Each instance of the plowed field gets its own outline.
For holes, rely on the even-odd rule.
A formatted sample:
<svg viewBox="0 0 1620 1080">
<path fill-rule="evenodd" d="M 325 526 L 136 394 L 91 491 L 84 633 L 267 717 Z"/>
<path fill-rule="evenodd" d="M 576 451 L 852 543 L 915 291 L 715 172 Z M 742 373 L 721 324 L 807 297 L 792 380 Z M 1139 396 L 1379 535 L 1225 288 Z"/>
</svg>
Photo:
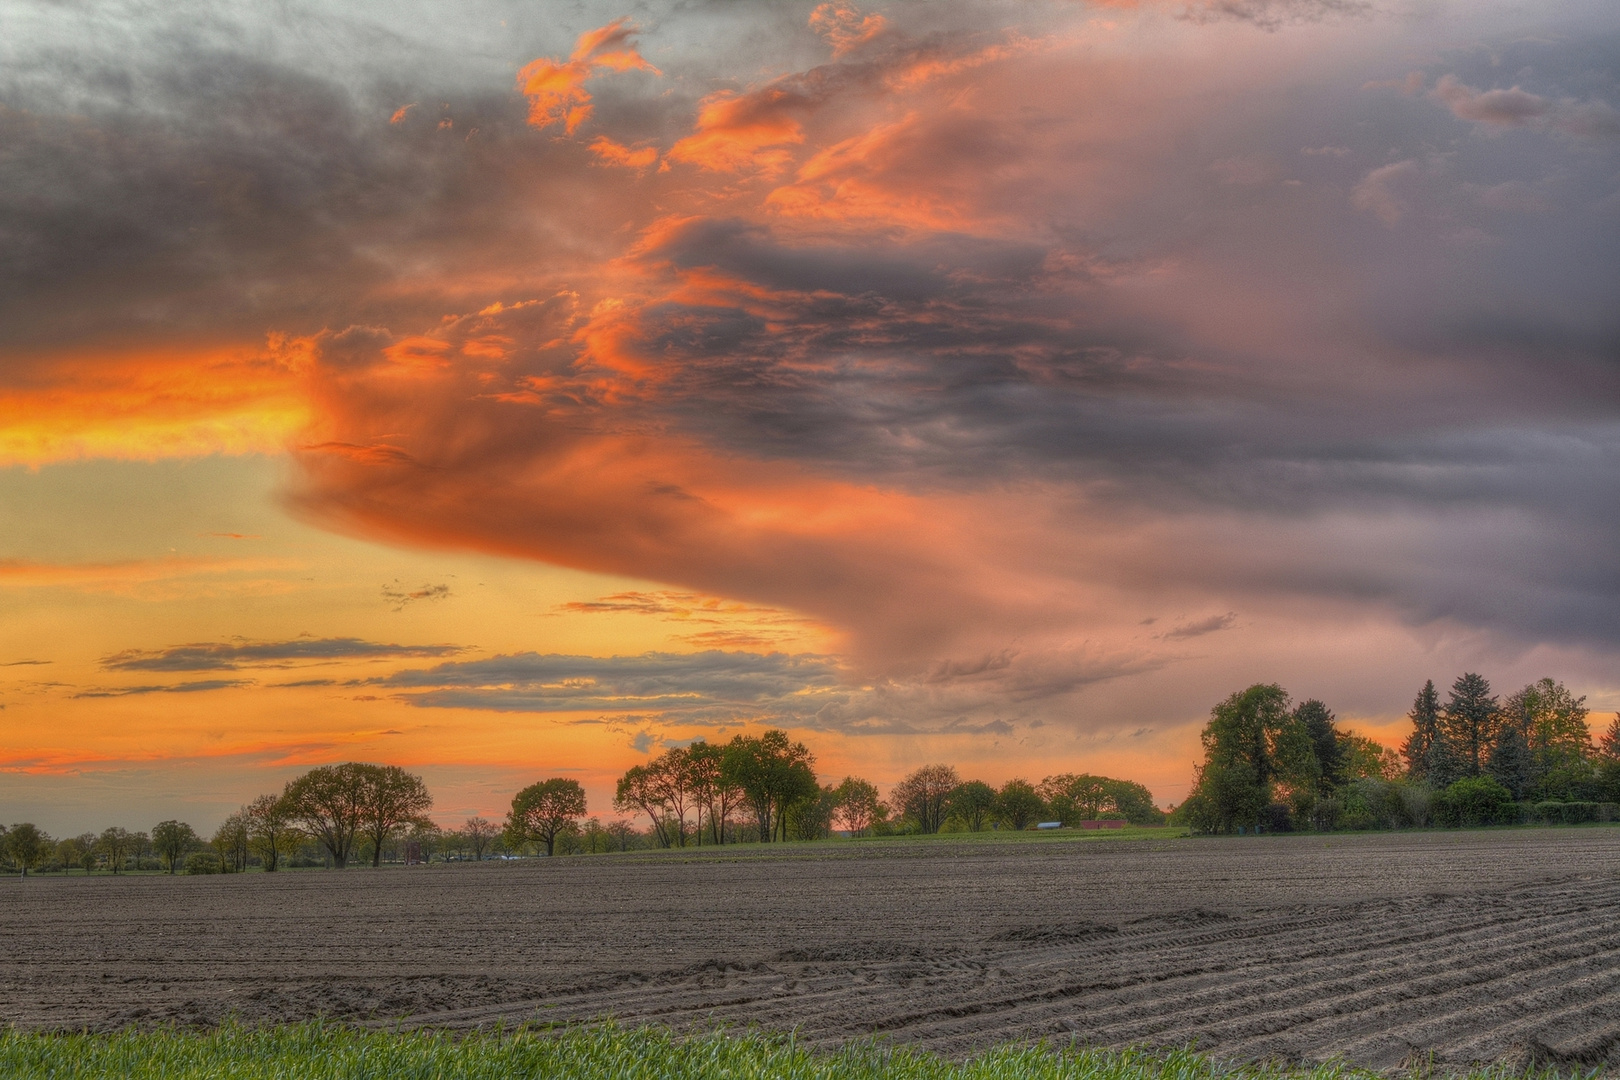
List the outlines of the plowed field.
<svg viewBox="0 0 1620 1080">
<path fill-rule="evenodd" d="M 826 1043 L 874 1033 L 956 1054 L 999 1041 L 1054 1037 L 1110 1046 L 1194 1044 L 1228 1058 L 1314 1060 L 1337 1056 L 1380 1068 L 1430 1056 L 1445 1063 L 1508 1059 L 1620 1065 L 1620 827 L 1553 830 L 1141 841 L 893 843 L 538 860 L 517 864 L 190 878 L 44 877 L 0 882 L 0 1022 L 50 1029 L 317 1017 L 458 1027 L 613 1017 L 632 1022 L 755 1024 Z"/>
</svg>

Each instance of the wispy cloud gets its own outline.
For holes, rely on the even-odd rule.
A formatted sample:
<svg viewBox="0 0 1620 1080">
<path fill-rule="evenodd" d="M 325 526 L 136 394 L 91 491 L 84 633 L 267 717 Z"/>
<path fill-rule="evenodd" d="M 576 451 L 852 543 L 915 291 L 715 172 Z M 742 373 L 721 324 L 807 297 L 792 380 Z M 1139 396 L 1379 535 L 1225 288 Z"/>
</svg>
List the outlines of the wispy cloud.
<svg viewBox="0 0 1620 1080">
<path fill-rule="evenodd" d="M 590 711 L 607 712 L 711 713 L 721 711 L 809 713 L 819 707 L 818 696 L 842 690 L 844 683 L 832 658 L 820 656 L 713 651 L 692 654 L 648 653 L 637 656 L 598 657 L 526 653 L 405 670 L 368 681 L 372 684 L 400 691 L 403 699 L 418 706 L 490 709 L 501 711 L 554 712 Z"/>
<path fill-rule="evenodd" d="M 1201 636 L 1230 628 L 1235 624 L 1237 618 L 1236 613 L 1230 612 L 1223 614 L 1213 615 L 1202 619 L 1181 623 L 1157 636 L 1164 640 L 1182 640 Z"/>
<path fill-rule="evenodd" d="M 86 689 L 73 694 L 73 698 L 108 698 L 144 695 L 158 693 L 189 693 L 213 691 L 254 685 L 252 680 L 231 680 L 215 679 L 172 684 L 155 684 L 119 687 Z"/>
<path fill-rule="evenodd" d="M 128 650 L 103 657 L 99 662 L 104 669 L 122 671 L 152 671 L 237 670 L 242 668 L 285 667 L 310 663 L 450 656 L 463 651 L 463 647 L 451 645 L 406 645 L 371 642 L 355 638 L 298 638 L 284 641 L 253 642 L 195 643 L 150 650 Z"/>
<path fill-rule="evenodd" d="M 397 612 L 414 603 L 425 601 L 447 600 L 452 594 L 448 584 L 425 584 L 418 588 L 412 589 L 396 584 L 383 586 L 381 591 L 383 600 L 396 606 L 392 609 Z"/>
</svg>

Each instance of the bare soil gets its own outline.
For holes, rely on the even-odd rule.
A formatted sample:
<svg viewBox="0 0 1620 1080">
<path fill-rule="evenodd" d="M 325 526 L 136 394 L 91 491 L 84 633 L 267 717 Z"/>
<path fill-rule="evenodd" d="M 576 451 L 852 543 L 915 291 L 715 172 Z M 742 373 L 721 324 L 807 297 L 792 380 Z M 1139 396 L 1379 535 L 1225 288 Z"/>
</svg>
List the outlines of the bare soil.
<svg viewBox="0 0 1620 1080">
<path fill-rule="evenodd" d="M 454 1028 L 588 1019 L 793 1029 L 818 1044 L 877 1034 L 959 1055 L 998 1041 L 1054 1038 L 1107 1046 L 1196 1046 L 1228 1058 L 1315 1061 L 1337 1056 L 1375 1069 L 1431 1060 L 1620 1065 L 1620 827 L 1547 830 L 1204 839 L 874 843 L 535 860 L 519 864 L 192 877 L 38 877 L 0 882 L 0 1022 L 33 1029 L 102 1029 L 162 1023 L 277 1022 L 316 1017 Z"/>
</svg>

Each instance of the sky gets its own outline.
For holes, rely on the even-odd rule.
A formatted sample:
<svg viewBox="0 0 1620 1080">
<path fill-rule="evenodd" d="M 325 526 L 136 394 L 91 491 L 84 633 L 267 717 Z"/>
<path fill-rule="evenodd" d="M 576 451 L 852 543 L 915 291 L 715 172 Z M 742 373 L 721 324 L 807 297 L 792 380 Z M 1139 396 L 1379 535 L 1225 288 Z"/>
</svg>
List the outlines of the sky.
<svg viewBox="0 0 1620 1080">
<path fill-rule="evenodd" d="M 1140 780 L 1166 805 L 1185 797 L 1210 706 L 1255 681 L 1328 702 L 1343 725 L 1395 746 L 1418 688 L 1478 670 L 1502 693 L 1549 675 L 1586 697 L 1601 727 L 1620 691 L 1620 13 L 1610 0 L 1008 0 L 882 4 L 698 2 L 227 4 L 0 0 L 0 815 L 63 833 L 179 817 L 202 828 L 312 766 L 350 759 L 400 764 L 426 777 L 442 824 L 502 815 L 516 789 L 546 776 L 576 777 L 603 816 L 620 772 L 668 747 L 780 726 L 812 746 L 825 782 L 853 773 L 885 785 L 935 760 L 990 782 L 1085 771 Z"/>
</svg>

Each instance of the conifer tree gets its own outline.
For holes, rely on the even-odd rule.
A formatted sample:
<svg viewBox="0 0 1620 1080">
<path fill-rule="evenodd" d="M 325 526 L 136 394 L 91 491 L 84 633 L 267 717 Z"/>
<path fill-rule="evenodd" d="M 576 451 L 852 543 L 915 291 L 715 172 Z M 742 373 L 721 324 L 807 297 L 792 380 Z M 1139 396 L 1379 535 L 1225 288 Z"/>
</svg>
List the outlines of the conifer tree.
<svg viewBox="0 0 1620 1080">
<path fill-rule="evenodd" d="M 1295 719 L 1303 728 L 1317 763 L 1320 789 L 1332 792 L 1343 780 L 1344 756 L 1336 729 L 1334 714 L 1322 701 L 1310 699 L 1299 704 L 1294 711 Z"/>
<path fill-rule="evenodd" d="M 1441 714 L 1441 729 L 1459 761 L 1465 775 L 1471 777 L 1480 776 L 1492 748 L 1500 721 L 1499 703 L 1485 678 L 1475 673 L 1465 673 L 1453 683 L 1449 699 Z"/>
<path fill-rule="evenodd" d="M 1437 728 L 1425 756 L 1424 777 L 1433 787 L 1442 789 L 1467 776 L 1466 764 L 1454 747 L 1443 728 Z"/>
<path fill-rule="evenodd" d="M 1408 764 L 1408 774 L 1413 780 L 1432 779 L 1429 775 L 1430 755 L 1439 731 L 1439 705 L 1437 692 L 1432 680 L 1428 680 L 1418 695 L 1409 714 L 1415 729 L 1402 746 L 1401 751 Z"/>
<path fill-rule="evenodd" d="M 1510 723 L 1504 725 L 1490 756 L 1488 766 L 1488 773 L 1511 793 L 1515 800 L 1523 799 L 1531 788 L 1532 774 L 1530 749 L 1524 736 L 1517 725 Z"/>
</svg>

